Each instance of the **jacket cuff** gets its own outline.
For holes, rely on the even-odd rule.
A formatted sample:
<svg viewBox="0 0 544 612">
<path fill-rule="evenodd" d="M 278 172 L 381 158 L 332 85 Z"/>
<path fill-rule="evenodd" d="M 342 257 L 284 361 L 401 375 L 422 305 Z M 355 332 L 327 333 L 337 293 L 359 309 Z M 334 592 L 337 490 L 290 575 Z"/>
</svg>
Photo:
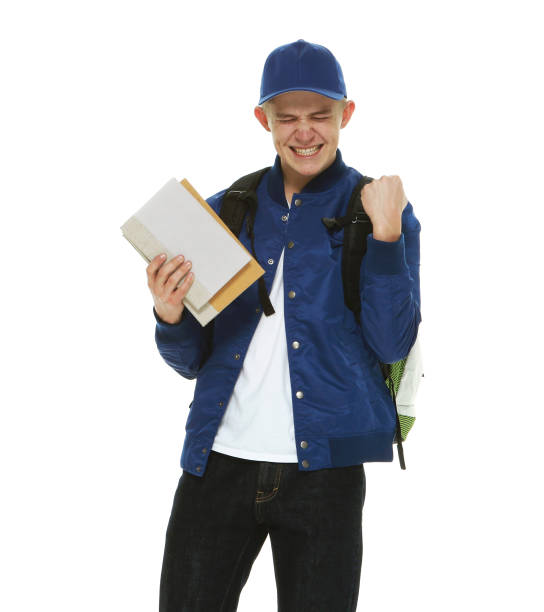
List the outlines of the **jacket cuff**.
<svg viewBox="0 0 544 612">
<path fill-rule="evenodd" d="M 184 325 L 188 318 L 188 310 L 185 306 L 181 317 L 179 322 L 175 324 L 171 324 L 164 321 L 160 318 L 156 311 L 153 305 L 153 312 L 157 325 L 161 332 L 165 332 L 167 334 L 174 335 L 178 330 L 180 331 L 183 329 Z"/>
<path fill-rule="evenodd" d="M 404 233 L 401 234 L 398 240 L 394 242 L 390 242 L 374 239 L 373 232 L 367 236 L 366 267 L 367 272 L 378 274 L 398 274 L 403 272 L 408 269 L 405 254 L 405 248 Z"/>
</svg>

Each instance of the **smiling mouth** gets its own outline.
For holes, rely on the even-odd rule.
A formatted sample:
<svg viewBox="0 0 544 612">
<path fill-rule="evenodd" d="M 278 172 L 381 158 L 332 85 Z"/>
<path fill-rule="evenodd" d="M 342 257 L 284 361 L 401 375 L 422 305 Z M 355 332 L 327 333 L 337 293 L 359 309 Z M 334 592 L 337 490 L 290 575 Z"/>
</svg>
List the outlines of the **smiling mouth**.
<svg viewBox="0 0 544 612">
<path fill-rule="evenodd" d="M 306 158 L 316 156 L 322 148 L 323 144 L 320 144 L 313 147 L 305 148 L 296 148 L 291 146 L 290 149 L 294 152 L 295 156 L 302 158 Z"/>
</svg>

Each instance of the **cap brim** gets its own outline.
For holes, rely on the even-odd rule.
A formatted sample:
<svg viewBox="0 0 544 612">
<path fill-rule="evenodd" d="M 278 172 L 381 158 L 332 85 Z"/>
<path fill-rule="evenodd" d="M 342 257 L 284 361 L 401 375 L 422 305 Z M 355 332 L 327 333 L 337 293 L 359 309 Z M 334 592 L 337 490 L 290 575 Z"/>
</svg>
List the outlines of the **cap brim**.
<svg viewBox="0 0 544 612">
<path fill-rule="evenodd" d="M 290 91 L 311 91 L 333 99 L 338 100 L 342 99 L 347 96 L 345 96 L 341 93 L 315 88 L 298 86 L 296 87 L 289 88 L 274 92 L 260 98 L 258 104 L 261 104 L 266 101 L 283 93 Z"/>
</svg>

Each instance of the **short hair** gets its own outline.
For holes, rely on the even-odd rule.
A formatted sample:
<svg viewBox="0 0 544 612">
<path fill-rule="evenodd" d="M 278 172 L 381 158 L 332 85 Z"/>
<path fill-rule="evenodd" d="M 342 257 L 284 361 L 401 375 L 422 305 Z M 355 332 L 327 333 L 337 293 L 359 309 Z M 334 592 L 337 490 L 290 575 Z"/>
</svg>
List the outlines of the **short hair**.
<svg viewBox="0 0 544 612">
<path fill-rule="evenodd" d="M 269 117 L 273 104 L 273 97 L 271 99 L 264 101 L 260 106 L 263 110 L 266 116 Z M 337 111 L 342 113 L 348 101 L 346 97 L 344 97 L 339 100 L 335 100 Z"/>
</svg>

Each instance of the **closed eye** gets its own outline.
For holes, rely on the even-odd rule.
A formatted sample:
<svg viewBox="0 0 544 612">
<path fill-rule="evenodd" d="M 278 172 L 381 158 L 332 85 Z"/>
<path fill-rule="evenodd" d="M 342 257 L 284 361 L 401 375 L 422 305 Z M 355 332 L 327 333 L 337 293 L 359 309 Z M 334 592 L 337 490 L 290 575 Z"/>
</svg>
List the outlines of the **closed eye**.
<svg viewBox="0 0 544 612">
<path fill-rule="evenodd" d="M 278 119 L 277 121 L 281 123 L 285 123 L 294 121 L 294 118 L 290 118 L 288 119 Z M 319 121 L 325 120 L 330 118 L 330 114 L 329 116 L 315 117 L 313 118 Z"/>
</svg>

